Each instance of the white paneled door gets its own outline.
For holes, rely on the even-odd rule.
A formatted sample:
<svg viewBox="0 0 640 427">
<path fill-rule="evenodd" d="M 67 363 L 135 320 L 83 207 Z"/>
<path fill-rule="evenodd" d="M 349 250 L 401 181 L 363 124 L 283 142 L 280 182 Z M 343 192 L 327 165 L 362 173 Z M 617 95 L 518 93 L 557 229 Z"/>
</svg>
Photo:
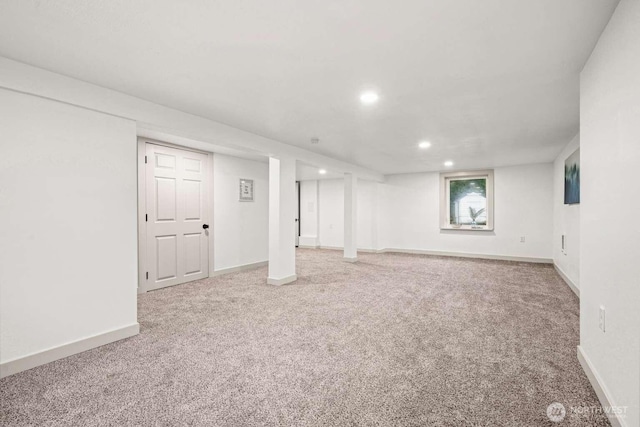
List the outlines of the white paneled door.
<svg viewBox="0 0 640 427">
<path fill-rule="evenodd" d="M 145 289 L 150 290 L 182 283 L 208 277 L 208 240 L 209 236 L 208 207 L 208 155 L 199 153 L 147 143 L 146 148 L 146 265 L 148 272 Z"/>
</svg>

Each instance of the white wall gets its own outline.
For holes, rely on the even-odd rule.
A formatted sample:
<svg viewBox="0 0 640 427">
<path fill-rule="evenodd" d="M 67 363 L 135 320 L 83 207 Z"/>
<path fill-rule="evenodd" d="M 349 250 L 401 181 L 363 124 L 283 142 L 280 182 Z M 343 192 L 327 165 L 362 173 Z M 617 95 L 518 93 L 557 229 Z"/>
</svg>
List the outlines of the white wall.
<svg viewBox="0 0 640 427">
<path fill-rule="evenodd" d="M 344 180 L 339 179 L 335 180 L 319 180 L 319 245 L 325 247 L 343 247 L 344 239 Z"/>
<path fill-rule="evenodd" d="M 549 163 L 501 168 L 495 169 L 495 231 L 484 232 L 453 230 L 442 231 L 439 227 L 439 173 L 388 175 L 384 184 L 363 180 L 358 180 L 358 249 L 400 249 L 477 254 L 508 257 L 552 259 L 553 211 L 553 165 Z M 320 180 L 319 185 L 319 237 L 320 245 L 326 247 L 343 247 L 344 229 L 344 180 Z M 302 216 L 303 225 L 306 220 L 304 210 Z M 520 242 L 521 237 L 525 237 L 525 243 Z"/>
<path fill-rule="evenodd" d="M 329 179 L 316 181 L 302 181 L 309 183 L 318 181 L 319 195 L 319 245 L 325 247 L 342 248 L 344 243 L 344 179 Z M 359 249 L 373 250 L 379 249 L 377 241 L 378 193 L 378 183 L 359 179 L 357 184 L 358 202 L 357 214 L 358 220 L 357 240 Z M 303 224 L 306 220 L 304 211 L 302 212 Z"/>
<path fill-rule="evenodd" d="M 640 210 L 640 193 L 638 181 L 638 166 L 640 162 L 640 0 L 622 0 L 617 8 L 581 74 L 580 128 L 581 162 L 581 245 L 580 249 L 581 311 L 580 320 L 581 348 L 608 391 L 613 404 L 629 406 L 626 422 L 628 426 L 640 426 L 640 229 L 638 218 Z M 602 304 L 606 309 L 606 333 L 599 329 L 599 308 Z"/>
<path fill-rule="evenodd" d="M 0 89 L 0 210 L 0 364 L 8 362 L 118 329 L 136 325 L 137 253 L 137 221 L 136 122 L 37 97 Z M 214 154 L 214 203 L 213 235 L 214 241 L 214 270 L 218 270 L 268 260 L 268 164 L 219 154 Z M 238 202 L 239 178 L 254 179 L 255 202 Z"/>
<path fill-rule="evenodd" d="M 318 214 L 319 202 L 319 180 L 307 180 L 305 181 L 300 181 L 300 240 L 299 242 L 301 246 L 308 246 L 315 247 L 319 245 L 318 240 L 319 218 Z"/>
<path fill-rule="evenodd" d="M 378 216 L 379 212 L 378 198 L 379 184 L 375 182 L 363 180 L 358 180 L 358 196 L 357 201 L 358 205 L 357 209 L 358 215 L 358 226 L 357 235 L 359 248 L 375 250 L 381 249 L 378 244 Z"/>
<path fill-rule="evenodd" d="M 214 217 L 213 221 L 214 235 L 214 267 L 215 271 L 268 260 L 268 214 L 269 188 L 268 164 L 220 154 L 214 154 L 214 177 L 213 181 L 214 195 Z M 254 180 L 254 202 L 239 202 L 239 182 L 240 178 L 250 179 Z"/>
<path fill-rule="evenodd" d="M 579 268 L 580 254 L 580 204 L 564 205 L 564 171 L 565 161 L 580 145 L 580 138 L 578 134 L 571 140 L 558 156 L 554 163 L 554 219 L 553 248 L 553 259 L 555 264 L 579 290 L 580 276 Z M 562 235 L 565 235 L 565 248 L 564 253 L 562 250 Z"/>
<path fill-rule="evenodd" d="M 384 248 L 466 253 L 501 256 L 552 259 L 551 243 L 553 226 L 553 164 L 536 164 L 494 169 L 495 198 L 494 203 L 495 231 L 440 230 L 439 225 L 440 208 L 439 173 L 408 174 L 387 176 L 386 182 L 380 185 L 379 245 Z M 520 242 L 521 237 L 525 237 L 525 243 Z"/>
<path fill-rule="evenodd" d="M 137 324 L 136 314 L 137 262 L 137 208 L 136 135 L 134 122 L 40 98 L 0 89 L 0 230 L 0 361 L 4 363 L 79 340 Z"/>
</svg>

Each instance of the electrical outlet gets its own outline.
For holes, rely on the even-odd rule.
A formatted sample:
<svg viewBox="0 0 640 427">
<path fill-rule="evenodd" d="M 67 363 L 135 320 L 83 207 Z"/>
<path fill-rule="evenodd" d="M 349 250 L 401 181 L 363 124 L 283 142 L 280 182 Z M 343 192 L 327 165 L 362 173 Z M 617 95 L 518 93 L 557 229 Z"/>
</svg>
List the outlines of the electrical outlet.
<svg viewBox="0 0 640 427">
<path fill-rule="evenodd" d="M 520 239 L 520 243 L 525 243 L 525 236 L 521 236 Z"/>
<path fill-rule="evenodd" d="M 604 333 L 605 331 L 605 307 L 601 305 L 599 309 L 599 327 Z"/>
</svg>

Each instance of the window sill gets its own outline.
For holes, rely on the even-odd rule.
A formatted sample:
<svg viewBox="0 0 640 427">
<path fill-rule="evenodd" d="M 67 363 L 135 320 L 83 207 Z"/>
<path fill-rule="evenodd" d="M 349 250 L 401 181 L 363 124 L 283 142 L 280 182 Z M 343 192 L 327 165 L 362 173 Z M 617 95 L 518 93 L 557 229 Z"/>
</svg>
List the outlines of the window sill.
<svg viewBox="0 0 640 427">
<path fill-rule="evenodd" d="M 483 226 L 474 226 L 476 227 L 462 225 L 464 226 L 457 227 L 449 226 L 443 226 L 439 228 L 442 230 L 465 231 L 493 231 L 493 227 Z"/>
</svg>

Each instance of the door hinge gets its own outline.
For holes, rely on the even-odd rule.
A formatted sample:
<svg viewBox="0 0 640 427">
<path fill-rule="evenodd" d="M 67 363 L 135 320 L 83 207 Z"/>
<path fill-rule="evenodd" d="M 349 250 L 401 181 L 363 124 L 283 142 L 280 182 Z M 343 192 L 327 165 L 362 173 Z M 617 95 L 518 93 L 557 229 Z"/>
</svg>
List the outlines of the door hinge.
<svg viewBox="0 0 640 427">
<path fill-rule="evenodd" d="M 145 222 L 148 222 L 148 214 L 145 214 Z"/>
<path fill-rule="evenodd" d="M 149 277 L 149 273 L 147 272 L 146 272 L 146 279 L 147 281 Z"/>
<path fill-rule="evenodd" d="M 145 164 L 148 162 L 147 157 L 145 154 Z"/>
</svg>

